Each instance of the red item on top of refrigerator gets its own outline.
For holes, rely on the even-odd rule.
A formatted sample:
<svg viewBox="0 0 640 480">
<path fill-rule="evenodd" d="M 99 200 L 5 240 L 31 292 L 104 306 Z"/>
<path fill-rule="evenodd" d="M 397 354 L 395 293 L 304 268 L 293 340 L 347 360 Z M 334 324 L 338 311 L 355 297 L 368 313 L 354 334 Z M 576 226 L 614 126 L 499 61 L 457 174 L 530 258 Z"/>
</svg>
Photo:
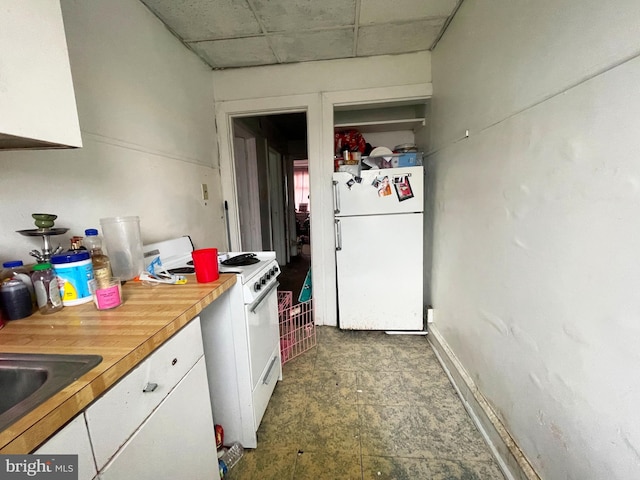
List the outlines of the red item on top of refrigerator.
<svg viewBox="0 0 640 480">
<path fill-rule="evenodd" d="M 359 131 L 355 129 L 342 130 L 344 131 L 335 132 L 334 137 L 334 150 L 336 155 L 340 155 L 345 150 L 352 152 L 358 151 L 363 155 L 366 149 L 366 141 Z"/>
</svg>

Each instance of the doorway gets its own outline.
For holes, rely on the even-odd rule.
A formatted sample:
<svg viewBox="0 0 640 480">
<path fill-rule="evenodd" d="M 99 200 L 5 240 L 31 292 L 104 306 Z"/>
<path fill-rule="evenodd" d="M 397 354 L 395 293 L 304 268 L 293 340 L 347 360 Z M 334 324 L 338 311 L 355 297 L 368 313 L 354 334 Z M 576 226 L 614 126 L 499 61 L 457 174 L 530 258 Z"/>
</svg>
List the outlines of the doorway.
<svg viewBox="0 0 640 480">
<path fill-rule="evenodd" d="M 237 197 L 241 250 L 245 251 L 274 250 L 281 269 L 280 282 L 282 291 L 291 291 L 295 300 L 299 297 L 311 265 L 310 216 L 307 134 L 307 118 L 304 112 L 235 117 L 232 123 L 233 152 Z"/>
</svg>

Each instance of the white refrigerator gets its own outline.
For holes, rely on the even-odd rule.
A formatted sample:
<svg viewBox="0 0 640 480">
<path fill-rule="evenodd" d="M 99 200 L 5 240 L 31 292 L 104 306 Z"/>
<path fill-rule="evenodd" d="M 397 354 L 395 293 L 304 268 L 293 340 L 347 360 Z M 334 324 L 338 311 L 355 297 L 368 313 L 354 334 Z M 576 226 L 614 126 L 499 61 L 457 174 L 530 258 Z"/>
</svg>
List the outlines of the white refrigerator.
<svg viewBox="0 0 640 480">
<path fill-rule="evenodd" d="M 424 173 L 423 166 L 375 170 L 364 170 L 358 175 L 346 172 L 337 172 L 333 174 L 334 213 L 336 252 L 338 310 L 338 324 L 341 329 L 362 330 L 423 331 L 423 225 Z"/>
</svg>

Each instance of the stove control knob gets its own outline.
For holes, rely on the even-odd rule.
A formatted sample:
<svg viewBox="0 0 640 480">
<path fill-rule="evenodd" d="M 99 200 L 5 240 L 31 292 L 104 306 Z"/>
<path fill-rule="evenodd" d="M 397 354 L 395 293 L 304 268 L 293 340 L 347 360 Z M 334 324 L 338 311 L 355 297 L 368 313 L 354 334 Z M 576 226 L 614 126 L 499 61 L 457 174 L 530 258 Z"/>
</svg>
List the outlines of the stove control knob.
<svg viewBox="0 0 640 480">
<path fill-rule="evenodd" d="M 271 278 L 272 274 L 270 271 L 266 273 L 265 276 L 268 281 Z"/>
<path fill-rule="evenodd" d="M 266 276 L 262 276 L 260 281 L 262 285 L 264 285 L 267 283 L 267 279 Z"/>
<path fill-rule="evenodd" d="M 260 290 L 262 285 L 261 286 L 260 282 L 255 282 L 254 285 L 254 291 L 258 291 Z"/>
</svg>

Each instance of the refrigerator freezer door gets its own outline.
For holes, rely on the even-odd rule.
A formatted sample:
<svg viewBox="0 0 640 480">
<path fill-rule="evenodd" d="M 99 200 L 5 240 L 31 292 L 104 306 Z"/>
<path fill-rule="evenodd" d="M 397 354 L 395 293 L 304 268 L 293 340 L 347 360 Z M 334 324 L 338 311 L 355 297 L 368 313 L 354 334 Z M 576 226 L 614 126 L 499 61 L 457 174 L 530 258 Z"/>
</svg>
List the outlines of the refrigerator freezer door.
<svg viewBox="0 0 640 480">
<path fill-rule="evenodd" d="M 409 214 L 336 218 L 336 230 L 341 242 L 341 249 L 336 251 L 339 327 L 343 329 L 366 330 L 423 330 L 423 214 Z"/>
<path fill-rule="evenodd" d="M 397 168 L 378 170 L 363 170 L 360 175 L 360 181 L 348 172 L 337 172 L 333 174 L 334 188 L 334 212 L 337 217 L 360 215 L 370 215 L 419 212 L 423 212 L 423 189 L 424 179 L 423 166 L 415 167 Z"/>
</svg>

